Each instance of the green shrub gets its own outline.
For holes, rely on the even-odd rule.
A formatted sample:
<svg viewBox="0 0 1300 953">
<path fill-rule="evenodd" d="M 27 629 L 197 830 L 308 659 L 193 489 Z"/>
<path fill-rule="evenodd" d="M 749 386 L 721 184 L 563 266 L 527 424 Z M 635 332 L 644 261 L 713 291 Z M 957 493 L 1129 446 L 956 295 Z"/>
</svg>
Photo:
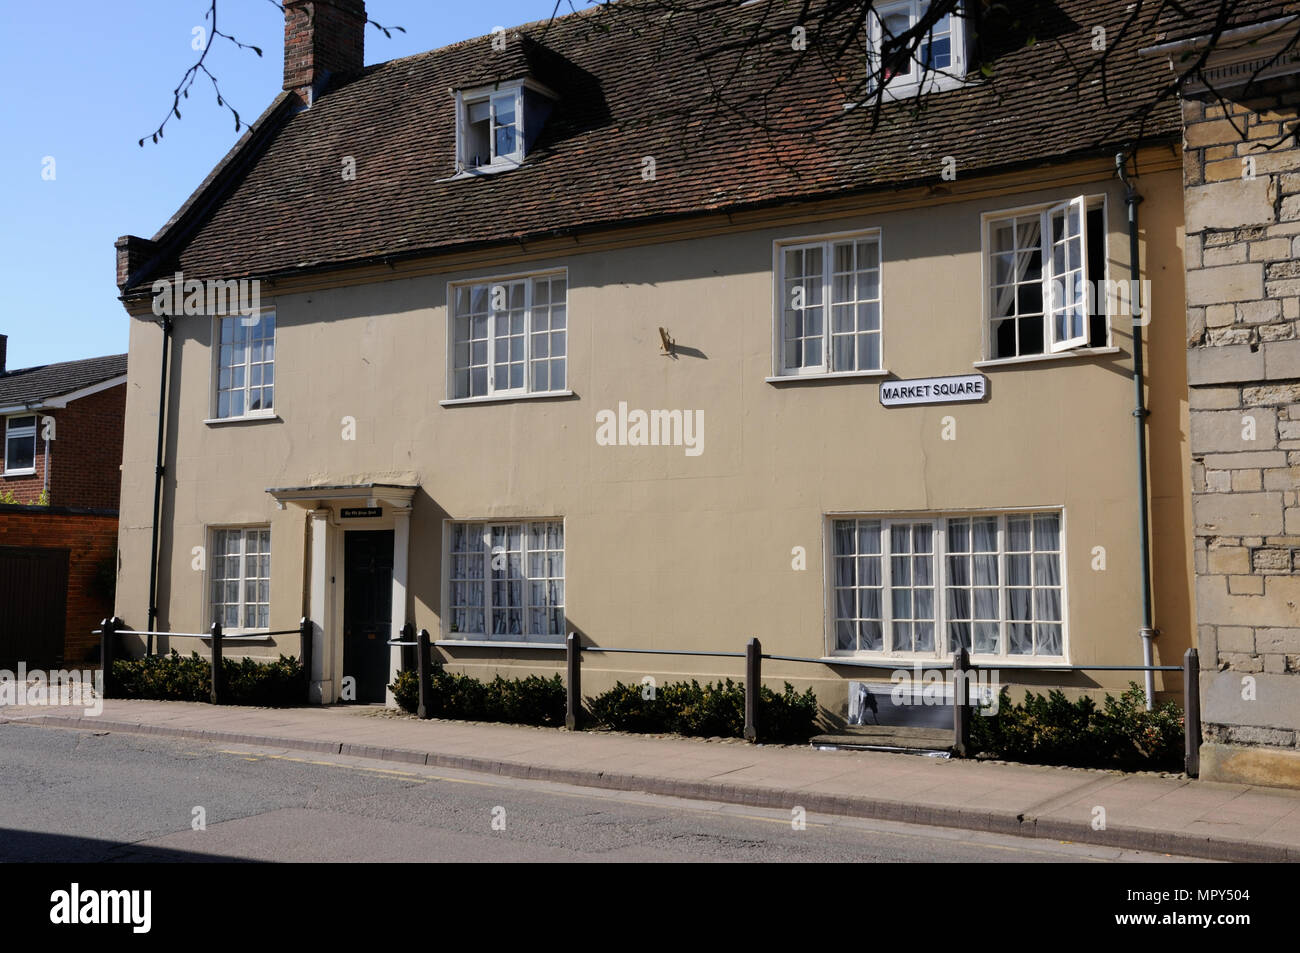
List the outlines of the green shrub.
<svg viewBox="0 0 1300 953">
<path fill-rule="evenodd" d="M 719 683 L 677 682 L 657 687 L 654 700 L 642 699 L 642 686 L 620 684 L 587 701 L 587 709 L 595 725 L 623 731 L 642 733 L 669 733 L 709 737 L 743 737 L 744 720 L 744 687 L 730 679 Z M 487 684 L 467 676 L 449 673 L 436 661 L 431 676 L 432 697 L 430 703 L 432 717 L 552 726 L 563 725 L 567 691 L 559 674 L 546 679 L 536 675 L 510 682 L 499 676 Z M 799 695 L 787 682 L 781 694 L 764 687 L 760 693 L 760 724 L 762 741 L 804 743 L 813 735 L 818 703 L 811 689 Z M 399 707 L 411 713 L 418 708 L 418 678 L 415 672 L 403 671 L 390 686 Z"/>
<path fill-rule="evenodd" d="M 211 692 L 211 663 L 194 652 L 186 659 L 173 650 L 167 654 L 140 658 L 114 660 L 112 685 L 114 697 L 162 700 L 209 701 Z M 281 655 L 277 661 L 261 662 L 250 658 L 234 659 L 222 658 L 226 692 L 223 701 L 231 704 L 276 707 L 299 704 L 304 701 L 303 670 L 299 659 Z"/>
<path fill-rule="evenodd" d="M 139 659 L 115 659 L 112 664 L 112 693 L 115 697 L 163 700 L 194 701 L 208 701 L 210 696 L 210 663 L 194 653 L 188 658 L 183 658 L 174 650 L 168 654 L 144 657 Z"/>
<path fill-rule="evenodd" d="M 276 661 L 262 662 L 246 657 L 237 661 L 223 657 L 226 692 L 223 701 L 232 704 L 271 707 L 279 707 L 302 704 L 305 700 L 304 674 L 301 662 L 297 658 L 281 655 Z"/>
<path fill-rule="evenodd" d="M 1071 702 L 1057 689 L 1046 697 L 1027 692 L 1023 704 L 1012 705 L 1007 688 L 1002 689 L 997 714 L 988 717 L 976 716 L 972 723 L 972 744 L 976 751 L 999 759 L 1033 763 L 1132 770 L 1180 770 L 1183 750 L 1183 716 L 1177 705 L 1168 701 L 1147 712 L 1143 688 L 1132 682 L 1129 688 L 1117 699 L 1108 694 L 1100 708 L 1090 696 Z"/>
<path fill-rule="evenodd" d="M 643 733 L 673 733 L 691 736 L 716 737 L 744 737 L 744 686 L 728 679 L 723 682 L 701 686 L 697 681 L 671 683 L 657 687 L 653 698 L 642 698 L 643 686 L 618 683 L 611 689 L 587 701 L 588 710 L 597 724 L 615 730 Z M 760 689 L 759 702 L 760 740 L 777 743 L 805 743 L 815 732 L 817 701 L 812 688 L 799 695 L 788 682 L 779 695 L 765 686 Z"/>
<path fill-rule="evenodd" d="M 487 684 L 469 676 L 446 672 L 441 662 L 435 661 L 431 675 L 432 696 L 430 702 L 431 717 L 548 726 L 558 726 L 564 723 L 567 693 L 559 674 L 548 678 L 534 675 L 521 679 L 507 680 L 499 676 Z M 418 706 L 418 678 L 415 672 L 403 670 L 389 687 L 399 707 L 408 712 L 415 712 Z"/>
</svg>

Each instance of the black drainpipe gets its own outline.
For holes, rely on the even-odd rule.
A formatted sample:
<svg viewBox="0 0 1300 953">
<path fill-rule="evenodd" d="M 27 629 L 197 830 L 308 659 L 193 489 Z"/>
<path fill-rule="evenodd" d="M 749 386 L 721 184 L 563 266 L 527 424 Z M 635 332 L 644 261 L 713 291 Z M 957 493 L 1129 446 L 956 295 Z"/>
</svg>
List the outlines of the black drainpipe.
<svg viewBox="0 0 1300 953">
<path fill-rule="evenodd" d="M 1138 473 L 1137 486 L 1139 506 L 1138 520 L 1140 559 L 1140 584 L 1142 611 L 1140 635 L 1143 646 L 1143 663 L 1149 670 L 1144 672 L 1146 708 L 1150 711 L 1154 705 L 1154 674 L 1149 668 L 1153 663 L 1153 638 L 1158 634 L 1152 623 L 1152 599 L 1150 575 L 1149 505 L 1148 498 L 1148 464 L 1146 423 L 1149 412 L 1145 404 L 1144 383 L 1144 360 L 1142 311 L 1150 309 L 1150 301 L 1142 301 L 1143 308 L 1138 308 L 1140 282 L 1138 223 L 1137 205 L 1143 200 L 1127 176 L 1125 152 L 1116 154 L 1117 174 L 1126 188 L 1125 200 L 1127 205 L 1129 238 L 1130 303 L 1133 314 L 1132 331 L 1134 366 L 1135 409 L 1131 412 L 1135 420 Z"/>
<path fill-rule="evenodd" d="M 168 386 L 168 366 L 170 337 L 172 328 L 170 317 L 164 315 L 161 325 L 163 333 L 160 369 L 160 391 L 158 415 L 158 427 L 156 447 L 155 484 L 154 491 L 148 605 L 148 616 L 146 654 L 152 656 L 155 625 L 157 618 L 157 587 L 159 544 L 159 529 L 164 471 L 164 455 L 165 415 Z"/>
</svg>

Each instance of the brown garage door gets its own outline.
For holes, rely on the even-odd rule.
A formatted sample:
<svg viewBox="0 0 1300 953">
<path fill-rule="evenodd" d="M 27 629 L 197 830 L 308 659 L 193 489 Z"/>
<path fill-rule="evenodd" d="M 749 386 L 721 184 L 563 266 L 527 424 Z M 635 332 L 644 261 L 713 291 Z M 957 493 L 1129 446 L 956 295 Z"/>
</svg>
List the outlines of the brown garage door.
<svg viewBox="0 0 1300 953">
<path fill-rule="evenodd" d="M 0 547 L 0 668 L 14 671 L 21 660 L 29 668 L 51 669 L 62 667 L 69 555 L 68 549 Z"/>
</svg>

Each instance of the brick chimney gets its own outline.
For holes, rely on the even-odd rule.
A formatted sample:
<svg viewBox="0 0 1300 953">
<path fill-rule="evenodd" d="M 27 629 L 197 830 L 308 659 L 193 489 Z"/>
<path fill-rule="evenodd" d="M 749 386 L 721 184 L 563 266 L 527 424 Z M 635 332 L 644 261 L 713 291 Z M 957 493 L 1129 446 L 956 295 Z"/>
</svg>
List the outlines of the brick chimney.
<svg viewBox="0 0 1300 953">
<path fill-rule="evenodd" d="M 135 236 L 127 235 L 119 238 L 115 243 L 117 284 L 120 290 L 125 290 L 133 276 L 139 278 L 138 273 L 157 252 L 158 246 L 153 241 Z"/>
<path fill-rule="evenodd" d="M 0 334 L 0 375 L 6 373 L 7 343 L 7 335 Z"/>
<path fill-rule="evenodd" d="M 364 65 L 364 31 L 366 20 L 364 0 L 285 0 L 284 89 L 296 92 L 304 104 L 309 106 L 329 77 L 360 72 Z"/>
</svg>

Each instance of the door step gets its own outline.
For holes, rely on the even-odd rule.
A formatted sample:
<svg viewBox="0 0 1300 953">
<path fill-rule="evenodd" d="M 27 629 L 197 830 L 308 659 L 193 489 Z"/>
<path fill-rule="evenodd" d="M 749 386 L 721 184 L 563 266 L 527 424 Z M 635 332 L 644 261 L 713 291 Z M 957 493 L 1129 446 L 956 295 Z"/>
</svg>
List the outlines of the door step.
<svg viewBox="0 0 1300 953">
<path fill-rule="evenodd" d="M 896 726 L 853 726 L 812 737 L 810 744 L 816 747 L 898 751 L 921 754 L 945 754 L 951 751 L 953 737 L 951 731 L 943 731 L 931 728 Z"/>
</svg>

